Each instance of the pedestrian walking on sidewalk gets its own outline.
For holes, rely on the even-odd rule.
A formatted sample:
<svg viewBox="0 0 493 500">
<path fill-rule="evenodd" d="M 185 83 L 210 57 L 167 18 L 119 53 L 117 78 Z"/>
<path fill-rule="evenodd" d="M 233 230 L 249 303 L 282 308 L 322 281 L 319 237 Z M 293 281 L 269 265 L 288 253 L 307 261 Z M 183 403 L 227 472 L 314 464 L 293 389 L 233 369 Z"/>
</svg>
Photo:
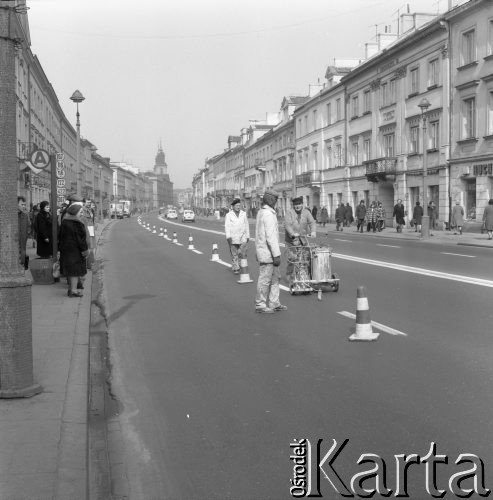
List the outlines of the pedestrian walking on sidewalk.
<svg viewBox="0 0 493 500">
<path fill-rule="evenodd" d="M 19 242 L 19 263 L 24 269 L 28 269 L 28 258 L 26 254 L 26 249 L 28 236 L 29 224 L 29 217 L 26 211 L 26 201 L 24 196 L 18 196 L 18 220 Z"/>
<path fill-rule="evenodd" d="M 415 232 L 420 232 L 421 230 L 423 213 L 424 213 L 419 201 L 416 201 L 416 204 L 413 210 L 413 221 L 414 219 Z"/>
<path fill-rule="evenodd" d="M 239 198 L 235 198 L 231 204 L 231 210 L 225 215 L 225 233 L 232 259 L 232 270 L 235 274 L 239 274 L 240 270 L 240 258 L 247 259 L 247 245 L 250 238 L 250 233 L 248 219 L 245 211 L 241 210 L 241 201 Z"/>
<path fill-rule="evenodd" d="M 370 228 L 373 232 L 377 232 L 376 231 L 378 220 L 377 206 L 376 201 L 372 201 L 366 213 L 367 232 L 370 232 Z"/>
<path fill-rule="evenodd" d="M 377 228 L 380 233 L 385 227 L 385 223 L 386 213 L 384 208 L 382 202 L 379 201 L 377 207 Z"/>
<path fill-rule="evenodd" d="M 37 236 L 37 255 L 41 258 L 50 258 L 52 255 L 52 220 L 50 212 L 50 205 L 48 201 L 42 201 L 40 204 L 40 210 L 36 217 L 35 228 Z"/>
<path fill-rule="evenodd" d="M 349 203 L 346 203 L 346 205 L 344 208 L 344 226 L 347 227 L 351 226 L 352 222 L 354 221 L 353 214 L 353 210 Z"/>
<path fill-rule="evenodd" d="M 278 198 L 278 194 L 272 191 L 266 191 L 263 196 L 262 203 L 262 207 L 258 212 L 256 219 L 256 238 L 255 240 L 257 261 L 259 262 L 259 273 L 255 301 L 255 309 L 257 313 L 265 313 L 269 314 L 278 311 L 283 311 L 288 308 L 279 302 L 280 286 L 281 273 L 280 275 L 281 253 L 279 242 L 279 233 L 277 217 L 275 207 Z"/>
<path fill-rule="evenodd" d="M 398 199 L 393 211 L 393 217 L 395 217 L 396 221 L 396 228 L 398 233 L 402 233 L 402 227 L 405 226 L 405 209 L 401 199 Z"/>
<path fill-rule="evenodd" d="M 328 211 L 326 207 L 327 206 L 323 206 L 321 210 L 320 215 L 319 222 L 325 227 L 327 222 L 328 222 L 329 217 L 328 216 Z"/>
<path fill-rule="evenodd" d="M 70 297 L 82 297 L 82 292 L 77 290 L 78 281 L 81 281 L 87 272 L 86 258 L 88 254 L 87 232 L 84 224 L 80 219 L 82 205 L 78 204 L 73 204 L 68 207 L 60 228 L 59 246 L 60 254 L 60 265 L 68 279 L 68 290 L 67 295 Z"/>
<path fill-rule="evenodd" d="M 316 205 L 314 205 L 312 209 L 312 213 L 311 211 L 314 220 L 316 224 L 317 220 L 318 209 Z"/>
<path fill-rule="evenodd" d="M 488 233 L 488 239 L 491 240 L 493 239 L 493 199 L 489 199 L 488 205 L 485 207 L 483 215 L 483 219 L 484 227 Z"/>
<path fill-rule="evenodd" d="M 464 210 L 461 205 L 459 201 L 456 201 L 456 203 L 452 210 L 451 222 L 451 226 L 454 230 L 454 234 L 457 234 L 457 229 L 462 236 L 462 228 L 464 224 Z"/>
<path fill-rule="evenodd" d="M 364 223 L 366 216 L 367 209 L 366 208 L 364 200 L 361 200 L 359 205 L 356 208 L 357 227 L 357 231 L 363 232 Z"/>
<path fill-rule="evenodd" d="M 336 230 L 339 231 L 343 231 L 344 222 L 345 218 L 345 208 L 343 203 L 341 203 L 336 209 L 335 213 L 336 225 Z"/>
<path fill-rule="evenodd" d="M 429 217 L 430 230 L 436 230 L 437 226 L 437 208 L 434 201 L 430 201 L 427 208 L 427 213 Z"/>
</svg>

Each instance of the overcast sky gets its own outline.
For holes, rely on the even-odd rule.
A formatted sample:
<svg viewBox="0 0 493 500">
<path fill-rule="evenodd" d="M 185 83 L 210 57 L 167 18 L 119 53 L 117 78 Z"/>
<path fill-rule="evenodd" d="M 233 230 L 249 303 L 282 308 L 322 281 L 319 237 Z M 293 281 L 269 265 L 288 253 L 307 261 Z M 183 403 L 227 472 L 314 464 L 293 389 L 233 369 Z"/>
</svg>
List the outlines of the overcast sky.
<svg viewBox="0 0 493 500">
<path fill-rule="evenodd" d="M 79 89 L 87 99 L 81 104 L 81 135 L 95 144 L 100 155 L 111 157 L 111 161 L 128 161 L 143 170 L 152 169 L 160 139 L 163 145 L 171 179 L 177 188 L 190 187 L 193 175 L 204 166 L 205 158 L 214 156 L 226 148 L 228 135 L 237 135 L 249 120 L 263 120 L 267 112 L 277 112 L 285 95 L 307 95 L 309 84 L 323 82 L 326 68 L 336 58 L 364 58 L 364 43 L 374 39 L 376 24 L 382 32 L 384 25 L 395 24 L 398 10 L 403 11 L 408 3 L 412 12 L 443 12 L 447 5 L 446 0 L 262 0 L 28 0 L 32 50 L 38 57 L 67 117 L 75 123 L 75 106 L 69 99 L 75 89 Z"/>
</svg>

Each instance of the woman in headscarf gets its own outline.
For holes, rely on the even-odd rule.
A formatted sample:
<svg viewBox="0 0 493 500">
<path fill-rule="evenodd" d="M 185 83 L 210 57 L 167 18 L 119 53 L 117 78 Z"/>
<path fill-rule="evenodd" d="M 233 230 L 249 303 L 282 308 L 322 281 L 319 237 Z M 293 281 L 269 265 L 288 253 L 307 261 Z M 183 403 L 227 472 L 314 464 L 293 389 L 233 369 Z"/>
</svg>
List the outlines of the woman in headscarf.
<svg viewBox="0 0 493 500">
<path fill-rule="evenodd" d="M 63 271 L 68 280 L 68 290 L 67 295 L 70 297 L 81 297 L 83 292 L 77 291 L 77 284 L 87 272 L 86 259 L 88 252 L 88 245 L 86 235 L 86 229 L 84 224 L 80 219 L 80 212 L 82 207 L 79 203 L 68 206 L 60 228 L 59 248 L 60 252 L 60 264 Z"/>
<path fill-rule="evenodd" d="M 42 201 L 40 204 L 40 210 L 36 217 L 35 223 L 37 247 L 37 255 L 41 258 L 50 258 L 52 255 L 52 220 L 50 212 L 50 206 L 48 201 Z"/>
</svg>

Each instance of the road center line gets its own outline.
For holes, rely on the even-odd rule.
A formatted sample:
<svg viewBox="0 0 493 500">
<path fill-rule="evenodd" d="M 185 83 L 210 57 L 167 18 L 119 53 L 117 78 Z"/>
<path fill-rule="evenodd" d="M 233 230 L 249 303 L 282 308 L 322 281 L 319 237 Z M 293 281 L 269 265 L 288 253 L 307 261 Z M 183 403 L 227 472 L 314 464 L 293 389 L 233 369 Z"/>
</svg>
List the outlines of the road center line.
<svg viewBox="0 0 493 500">
<path fill-rule="evenodd" d="M 471 258 L 475 258 L 476 256 L 467 255 L 463 254 L 452 253 L 448 252 L 440 252 L 441 254 L 448 255 L 458 256 Z"/>
<path fill-rule="evenodd" d="M 407 336 L 407 334 L 398 330 L 389 327 L 380 323 L 373 321 L 371 321 L 371 325 L 380 330 L 386 333 L 388 333 L 392 335 L 398 335 Z M 337 313 L 348 318 L 355 319 L 356 315 L 352 313 L 345 311 L 340 311 Z"/>
<path fill-rule="evenodd" d="M 380 244 L 376 244 L 376 246 L 388 247 L 395 248 L 400 248 L 402 247 L 394 245 Z"/>
<path fill-rule="evenodd" d="M 344 239 L 334 238 L 335 241 L 348 242 L 352 242 L 352 240 L 348 240 Z"/>
</svg>

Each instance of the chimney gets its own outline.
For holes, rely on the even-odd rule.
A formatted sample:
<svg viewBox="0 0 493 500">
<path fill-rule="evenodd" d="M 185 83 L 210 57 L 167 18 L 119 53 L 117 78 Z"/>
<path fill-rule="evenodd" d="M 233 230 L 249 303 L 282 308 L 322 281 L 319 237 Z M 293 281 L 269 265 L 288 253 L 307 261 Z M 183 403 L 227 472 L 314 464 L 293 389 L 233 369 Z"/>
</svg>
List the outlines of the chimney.
<svg viewBox="0 0 493 500">
<path fill-rule="evenodd" d="M 377 53 L 378 53 L 378 44 L 374 42 L 368 42 L 370 43 L 365 43 L 365 59 L 368 59 Z"/>
</svg>

